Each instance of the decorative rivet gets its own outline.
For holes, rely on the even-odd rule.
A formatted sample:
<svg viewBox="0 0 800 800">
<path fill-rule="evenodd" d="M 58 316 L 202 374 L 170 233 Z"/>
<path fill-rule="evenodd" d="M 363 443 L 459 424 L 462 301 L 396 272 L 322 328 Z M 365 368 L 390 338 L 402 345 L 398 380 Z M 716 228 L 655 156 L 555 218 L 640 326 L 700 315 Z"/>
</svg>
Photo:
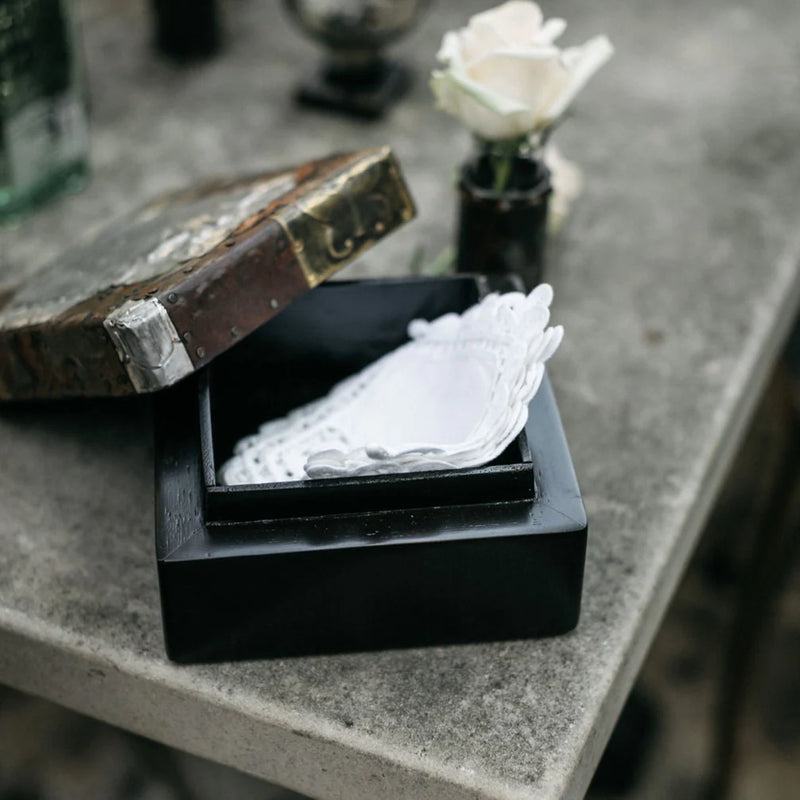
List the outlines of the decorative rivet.
<svg viewBox="0 0 800 800">
<path fill-rule="evenodd" d="M 197 357 L 201 359 L 205 357 L 206 352 L 204 347 L 200 346 L 195 349 Z"/>
<path fill-rule="evenodd" d="M 375 224 L 374 228 L 375 232 L 379 234 L 384 232 L 385 228 L 385 226 L 383 222 L 379 221 Z"/>
<path fill-rule="evenodd" d="M 279 301 L 275 298 L 271 298 L 269 302 L 270 307 L 273 309 L 277 309 L 279 306 Z"/>
<path fill-rule="evenodd" d="M 407 221 L 411 219 L 413 215 L 411 209 L 407 207 L 402 210 L 401 215 L 403 219 L 403 220 Z"/>
<path fill-rule="evenodd" d="M 182 337 L 185 342 L 188 343 L 190 342 L 192 338 L 192 333 L 189 331 L 187 331 L 183 333 Z"/>
<path fill-rule="evenodd" d="M 238 327 L 234 326 L 233 326 L 230 331 L 232 338 L 237 338 L 239 335 L 239 331 Z"/>
<path fill-rule="evenodd" d="M 176 293 L 172 292 L 168 294 L 167 299 L 170 303 L 176 303 L 178 299 L 178 297 Z"/>
</svg>

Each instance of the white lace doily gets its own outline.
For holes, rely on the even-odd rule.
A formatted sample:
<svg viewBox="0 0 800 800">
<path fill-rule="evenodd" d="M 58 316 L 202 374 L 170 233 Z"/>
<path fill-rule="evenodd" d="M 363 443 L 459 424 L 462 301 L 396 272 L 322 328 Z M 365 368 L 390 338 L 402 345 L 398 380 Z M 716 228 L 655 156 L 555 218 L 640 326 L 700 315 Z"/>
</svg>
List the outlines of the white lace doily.
<svg viewBox="0 0 800 800">
<path fill-rule="evenodd" d="M 232 457 L 219 469 L 219 481 L 226 485 L 279 482 L 306 479 L 472 467 L 486 463 L 498 456 L 519 433 L 527 421 L 528 407 L 542 380 L 545 362 L 555 353 L 564 333 L 560 326 L 548 327 L 552 288 L 543 283 L 527 296 L 521 293 L 492 294 L 460 315 L 450 313 L 433 321 L 413 320 L 408 327 L 410 341 L 334 387 L 325 397 L 297 409 L 283 418 L 266 422 L 256 433 L 239 441 Z"/>
</svg>

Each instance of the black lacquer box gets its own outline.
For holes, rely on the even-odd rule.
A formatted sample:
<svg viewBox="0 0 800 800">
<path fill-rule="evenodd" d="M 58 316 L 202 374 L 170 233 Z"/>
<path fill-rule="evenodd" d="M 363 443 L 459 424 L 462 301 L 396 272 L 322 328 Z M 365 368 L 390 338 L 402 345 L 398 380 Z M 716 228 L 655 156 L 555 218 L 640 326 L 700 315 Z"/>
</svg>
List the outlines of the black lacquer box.
<svg viewBox="0 0 800 800">
<path fill-rule="evenodd" d="M 532 403 L 527 427 L 498 459 L 482 468 L 363 478 L 230 487 L 217 485 L 215 468 L 231 455 L 234 443 L 264 422 L 326 393 L 332 385 L 405 342 L 408 321 L 466 310 L 487 289 L 482 279 L 471 277 L 328 283 L 332 274 L 414 216 L 414 206 L 391 150 L 382 148 L 340 154 L 246 178 L 215 180 L 158 199 L 106 230 L 87 245 L 66 253 L 0 299 L 0 401 L 155 392 L 156 439 L 156 550 L 167 652 L 174 660 L 187 662 L 483 641 L 564 633 L 578 622 L 586 539 L 586 519 L 553 395 L 546 380 Z"/>
<path fill-rule="evenodd" d="M 214 468 L 230 455 L 235 442 L 265 421 L 324 394 L 333 384 L 405 342 L 408 321 L 465 309 L 478 300 L 483 286 L 478 278 L 454 278 L 327 283 L 302 297 L 200 373 L 156 396 L 156 537 L 165 637 L 169 657 L 182 662 L 325 653 L 564 634 L 578 623 L 587 532 L 586 518 L 553 394 L 546 379 L 534 399 L 525 430 L 494 463 L 475 469 L 230 487 L 217 486 Z"/>
</svg>

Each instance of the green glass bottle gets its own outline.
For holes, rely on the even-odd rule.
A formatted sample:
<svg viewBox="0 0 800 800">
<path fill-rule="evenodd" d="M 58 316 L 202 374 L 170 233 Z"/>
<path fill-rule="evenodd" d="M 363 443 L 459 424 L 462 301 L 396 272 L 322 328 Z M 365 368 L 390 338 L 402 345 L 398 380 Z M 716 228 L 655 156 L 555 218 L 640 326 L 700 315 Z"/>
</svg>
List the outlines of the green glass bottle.
<svg viewBox="0 0 800 800">
<path fill-rule="evenodd" d="M 81 189 L 88 176 L 88 136 L 85 101 L 79 65 L 76 32 L 67 0 L 0 0 L 0 221 L 22 214 L 51 197 Z"/>
</svg>

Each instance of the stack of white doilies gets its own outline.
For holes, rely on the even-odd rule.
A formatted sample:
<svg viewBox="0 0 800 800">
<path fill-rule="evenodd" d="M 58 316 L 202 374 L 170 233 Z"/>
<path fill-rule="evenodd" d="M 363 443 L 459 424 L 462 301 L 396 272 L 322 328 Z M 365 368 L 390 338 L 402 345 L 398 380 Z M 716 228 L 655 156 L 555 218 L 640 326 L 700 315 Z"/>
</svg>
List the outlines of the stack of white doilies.
<svg viewBox="0 0 800 800">
<path fill-rule="evenodd" d="M 221 484 L 232 485 L 472 467 L 491 462 L 518 435 L 527 421 L 528 407 L 542 380 L 545 362 L 554 354 L 563 336 L 562 326 L 548 327 L 552 287 L 542 283 L 527 296 L 521 293 L 492 294 L 462 314 L 447 314 L 434 321 L 413 320 L 407 330 L 412 340 L 334 387 L 328 395 L 261 426 L 257 433 L 238 442 L 233 457 L 218 470 Z"/>
</svg>

